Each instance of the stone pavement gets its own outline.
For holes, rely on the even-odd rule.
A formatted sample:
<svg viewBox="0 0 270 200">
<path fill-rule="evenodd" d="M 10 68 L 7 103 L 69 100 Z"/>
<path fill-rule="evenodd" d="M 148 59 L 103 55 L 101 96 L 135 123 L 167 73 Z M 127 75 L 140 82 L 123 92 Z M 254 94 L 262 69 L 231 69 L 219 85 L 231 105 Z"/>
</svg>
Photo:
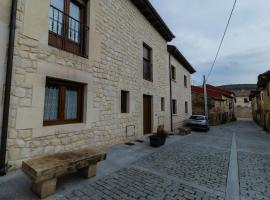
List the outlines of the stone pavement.
<svg viewBox="0 0 270 200">
<path fill-rule="evenodd" d="M 195 132 L 188 136 L 170 136 L 166 145 L 160 148 L 156 149 L 150 147 L 146 138 L 143 143 L 139 142 L 133 142 L 137 145 L 131 146 L 123 145 L 116 145 L 108 150 L 108 160 L 101 163 L 98 167 L 98 176 L 89 180 L 85 180 L 73 175 L 64 178 L 59 181 L 57 194 L 47 199 L 50 200 L 99 200 L 103 199 L 107 200 L 131 200 L 135 199 L 148 200 L 186 199 L 189 200 L 197 199 L 204 200 L 226 199 L 235 200 L 239 199 L 246 200 L 252 199 L 256 200 L 265 199 L 270 199 L 270 135 L 266 135 L 256 124 L 250 121 L 239 121 L 225 125 L 214 127 L 207 133 L 201 133 Z M 0 200 L 7 200 L 12 199 L 25 200 L 37 199 L 29 190 L 30 184 L 29 180 L 20 172 L 10 173 L 7 177 L 0 178 Z M 239 177 L 233 177 L 236 173 Z M 236 155 L 234 160 L 232 155 Z"/>
</svg>

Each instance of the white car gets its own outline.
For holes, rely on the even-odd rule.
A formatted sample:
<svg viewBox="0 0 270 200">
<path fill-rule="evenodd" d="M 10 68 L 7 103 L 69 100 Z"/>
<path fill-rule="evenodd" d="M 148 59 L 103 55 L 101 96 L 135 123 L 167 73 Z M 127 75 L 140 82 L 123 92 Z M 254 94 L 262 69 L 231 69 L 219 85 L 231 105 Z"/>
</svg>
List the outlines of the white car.
<svg viewBox="0 0 270 200">
<path fill-rule="evenodd" d="M 187 122 L 187 126 L 193 129 L 200 130 L 208 131 L 209 130 L 209 126 L 208 119 L 206 116 L 200 115 L 192 115 L 188 121 Z"/>
</svg>

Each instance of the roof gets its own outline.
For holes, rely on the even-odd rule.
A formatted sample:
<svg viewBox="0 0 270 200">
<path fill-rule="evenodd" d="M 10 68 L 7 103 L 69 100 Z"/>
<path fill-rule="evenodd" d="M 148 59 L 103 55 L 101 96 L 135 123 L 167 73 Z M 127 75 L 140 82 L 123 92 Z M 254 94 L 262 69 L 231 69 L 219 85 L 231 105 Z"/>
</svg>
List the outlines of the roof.
<svg viewBox="0 0 270 200">
<path fill-rule="evenodd" d="M 150 0 L 131 0 L 131 1 L 138 9 L 150 23 L 160 34 L 164 39 L 168 42 L 172 41 L 175 37 L 171 30 L 170 30 L 166 24 L 155 9 L 149 1 Z"/>
<path fill-rule="evenodd" d="M 270 80 L 270 70 L 264 73 L 259 75 L 258 78 L 258 82 L 257 84 L 258 88 L 265 88 L 265 87 Z"/>
<path fill-rule="evenodd" d="M 217 87 L 207 84 L 207 87 L 211 90 L 215 90 L 221 93 L 223 93 L 221 94 L 228 97 L 232 97 L 230 96 L 233 95 L 235 96 L 235 93 L 232 91 L 228 90 L 218 87 Z"/>
<path fill-rule="evenodd" d="M 172 45 L 168 45 L 167 48 L 169 53 L 178 61 L 183 65 L 185 69 L 186 69 L 192 74 L 196 72 L 196 71 L 192 66 L 176 47 Z"/>
<path fill-rule="evenodd" d="M 208 97 L 211 97 L 217 100 L 222 100 L 222 96 L 227 96 L 225 97 L 234 98 L 230 95 L 233 95 L 233 92 L 227 90 L 221 89 L 217 87 L 211 85 L 207 85 L 207 93 Z M 192 93 L 203 94 L 204 94 L 204 90 L 203 87 L 196 86 L 192 86 Z"/>
</svg>

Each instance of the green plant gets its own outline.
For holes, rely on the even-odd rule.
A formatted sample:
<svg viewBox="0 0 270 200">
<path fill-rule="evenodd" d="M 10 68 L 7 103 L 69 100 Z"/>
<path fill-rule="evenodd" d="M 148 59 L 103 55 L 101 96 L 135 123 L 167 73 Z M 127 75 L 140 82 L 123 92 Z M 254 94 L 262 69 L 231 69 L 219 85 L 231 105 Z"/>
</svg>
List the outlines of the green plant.
<svg viewBox="0 0 270 200">
<path fill-rule="evenodd" d="M 156 135 L 160 137 L 167 137 L 168 136 L 168 132 L 165 130 L 164 126 L 158 126 Z"/>
</svg>

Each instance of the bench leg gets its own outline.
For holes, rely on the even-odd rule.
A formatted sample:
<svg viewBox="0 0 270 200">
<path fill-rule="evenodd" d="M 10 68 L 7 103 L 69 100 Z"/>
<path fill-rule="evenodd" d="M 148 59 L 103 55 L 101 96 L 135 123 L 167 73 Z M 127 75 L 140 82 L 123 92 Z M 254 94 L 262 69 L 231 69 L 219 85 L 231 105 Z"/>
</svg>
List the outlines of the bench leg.
<svg viewBox="0 0 270 200">
<path fill-rule="evenodd" d="M 55 178 L 53 179 L 38 183 L 34 183 L 33 181 L 32 186 L 31 190 L 36 194 L 42 199 L 54 194 L 56 190 L 56 188 L 57 178 Z"/>
<path fill-rule="evenodd" d="M 92 164 L 94 165 L 91 165 L 87 167 L 83 168 L 79 170 L 79 174 L 81 175 L 85 178 L 90 178 L 96 176 L 96 172 L 97 164 Z"/>
</svg>

